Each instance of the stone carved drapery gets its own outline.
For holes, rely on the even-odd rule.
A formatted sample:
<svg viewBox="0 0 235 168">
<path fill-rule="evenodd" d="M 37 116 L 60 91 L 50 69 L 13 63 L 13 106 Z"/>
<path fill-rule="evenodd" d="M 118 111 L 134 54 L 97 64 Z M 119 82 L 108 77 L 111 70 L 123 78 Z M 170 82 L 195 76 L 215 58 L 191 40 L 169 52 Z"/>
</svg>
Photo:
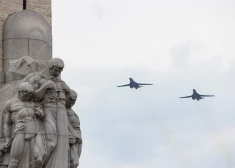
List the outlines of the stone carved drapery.
<svg viewBox="0 0 235 168">
<path fill-rule="evenodd" d="M 0 148 L 0 167 L 17 168 L 74 168 L 78 166 L 78 162 L 81 152 L 82 138 L 81 140 L 80 122 L 78 116 L 71 108 L 74 104 L 76 100 L 76 93 L 68 87 L 68 86 L 61 78 L 61 73 L 64 67 L 64 64 L 62 60 L 58 58 L 54 58 L 49 61 L 46 69 L 44 65 L 39 64 L 30 57 L 25 57 L 14 61 L 10 67 L 11 71 L 16 71 L 25 76 L 19 85 L 16 94 L 12 95 L 5 104 L 4 108 L 0 114 L 0 131 L 1 135 Z"/>
</svg>

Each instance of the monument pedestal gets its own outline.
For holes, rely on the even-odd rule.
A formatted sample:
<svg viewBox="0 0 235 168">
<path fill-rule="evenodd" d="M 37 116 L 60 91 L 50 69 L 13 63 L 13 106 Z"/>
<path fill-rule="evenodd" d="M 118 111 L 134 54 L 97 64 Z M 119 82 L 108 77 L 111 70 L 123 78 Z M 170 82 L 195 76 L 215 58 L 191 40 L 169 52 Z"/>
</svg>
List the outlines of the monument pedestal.
<svg viewBox="0 0 235 168">
<path fill-rule="evenodd" d="M 48 9 L 46 5 L 44 8 L 37 8 L 33 5 L 39 2 L 31 0 L 27 0 L 27 5 L 23 4 L 27 9 L 18 11 L 14 13 L 9 14 L 4 23 L 2 34 L 2 42 L 0 45 L 0 51 L 3 51 L 2 60 L 2 66 L 3 72 L 0 72 L 0 164 L 0 168 L 74 168 L 78 167 L 82 144 L 79 118 L 72 108 L 76 101 L 77 97 L 77 93 L 68 86 L 61 78 L 61 73 L 64 68 L 64 61 L 58 58 L 52 58 L 52 36 L 50 24 L 46 21 L 51 19 L 46 14 L 46 19 L 40 14 L 51 13 L 40 9 Z M 33 8 L 36 10 L 28 9 L 28 7 Z M 0 19 L 0 26 L 2 22 Z"/>
</svg>

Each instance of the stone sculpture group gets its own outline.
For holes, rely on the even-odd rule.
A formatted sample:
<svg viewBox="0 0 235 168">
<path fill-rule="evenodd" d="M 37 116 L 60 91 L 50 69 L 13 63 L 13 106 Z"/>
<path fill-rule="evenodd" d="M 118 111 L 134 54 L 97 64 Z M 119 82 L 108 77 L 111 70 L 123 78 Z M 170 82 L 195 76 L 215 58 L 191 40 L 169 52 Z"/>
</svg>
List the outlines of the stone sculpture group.
<svg viewBox="0 0 235 168">
<path fill-rule="evenodd" d="M 48 67 L 41 72 L 27 74 L 18 86 L 16 94 L 9 100 L 5 104 L 0 116 L 1 125 L 0 126 L 0 132 L 2 132 L 2 142 L 0 142 L 0 163 L 0 168 L 65 168 L 76 168 L 79 164 L 79 158 L 81 154 L 82 142 L 79 117 L 77 115 L 72 109 L 72 107 L 75 103 L 77 98 L 77 93 L 68 86 L 61 78 L 61 73 L 64 67 L 64 61 L 58 58 L 52 58 L 48 63 Z"/>
</svg>

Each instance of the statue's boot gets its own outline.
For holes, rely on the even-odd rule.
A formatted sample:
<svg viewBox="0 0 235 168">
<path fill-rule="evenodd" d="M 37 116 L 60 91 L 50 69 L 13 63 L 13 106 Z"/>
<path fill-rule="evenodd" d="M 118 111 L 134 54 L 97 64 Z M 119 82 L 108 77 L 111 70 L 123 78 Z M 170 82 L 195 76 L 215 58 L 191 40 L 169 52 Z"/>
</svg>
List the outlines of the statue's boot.
<svg viewBox="0 0 235 168">
<path fill-rule="evenodd" d="M 31 161 L 30 166 L 32 168 L 41 168 L 42 164 L 43 164 L 43 160 L 38 158 L 38 159 Z"/>
</svg>

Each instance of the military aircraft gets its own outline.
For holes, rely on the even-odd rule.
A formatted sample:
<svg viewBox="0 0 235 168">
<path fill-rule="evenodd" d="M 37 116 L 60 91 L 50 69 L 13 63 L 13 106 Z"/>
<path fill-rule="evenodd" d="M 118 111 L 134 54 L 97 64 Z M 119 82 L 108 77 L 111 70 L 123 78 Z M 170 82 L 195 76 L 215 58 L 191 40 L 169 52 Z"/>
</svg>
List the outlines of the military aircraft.
<svg viewBox="0 0 235 168">
<path fill-rule="evenodd" d="M 139 83 L 135 82 L 132 78 L 129 78 L 130 82 L 129 84 L 117 86 L 117 87 L 121 87 L 130 86 L 128 87 L 137 89 L 144 86 L 141 85 L 154 85 L 152 84 L 147 84 Z"/>
<path fill-rule="evenodd" d="M 197 99 L 195 100 L 199 101 L 201 99 L 203 99 L 205 97 L 214 97 L 214 95 L 201 95 L 197 93 L 195 89 L 193 89 L 193 94 L 190 96 L 180 97 L 181 98 L 191 98 L 191 96 L 193 100 Z"/>
</svg>

